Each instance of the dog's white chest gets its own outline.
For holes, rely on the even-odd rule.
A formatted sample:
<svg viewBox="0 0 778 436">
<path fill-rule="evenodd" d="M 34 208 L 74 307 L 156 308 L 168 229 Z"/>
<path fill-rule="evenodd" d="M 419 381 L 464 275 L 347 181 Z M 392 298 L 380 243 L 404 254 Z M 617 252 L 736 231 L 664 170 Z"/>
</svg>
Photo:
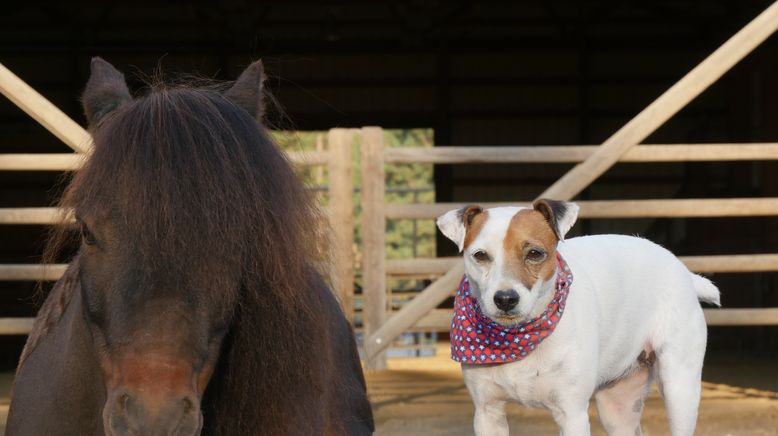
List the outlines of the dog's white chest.
<svg viewBox="0 0 778 436">
<path fill-rule="evenodd" d="M 500 365 L 462 365 L 465 382 L 474 398 L 478 397 L 481 401 L 488 402 L 494 399 L 502 399 L 518 403 L 529 407 L 538 408 L 554 409 L 567 387 L 573 388 L 574 382 L 573 377 L 567 372 L 561 359 L 557 361 L 545 359 L 540 359 L 540 355 L 536 356 L 532 355 L 524 360 Z"/>
</svg>

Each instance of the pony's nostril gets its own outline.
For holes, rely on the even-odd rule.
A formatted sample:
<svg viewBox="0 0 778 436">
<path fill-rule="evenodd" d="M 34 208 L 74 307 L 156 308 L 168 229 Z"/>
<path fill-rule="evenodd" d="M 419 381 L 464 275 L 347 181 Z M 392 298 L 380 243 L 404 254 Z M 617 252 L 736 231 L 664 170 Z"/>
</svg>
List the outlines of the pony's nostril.
<svg viewBox="0 0 778 436">
<path fill-rule="evenodd" d="M 494 298 L 495 303 L 498 308 L 504 311 L 508 311 L 514 308 L 518 304 L 519 300 L 519 294 L 514 290 L 510 289 L 508 290 L 500 290 L 495 293 Z"/>
</svg>

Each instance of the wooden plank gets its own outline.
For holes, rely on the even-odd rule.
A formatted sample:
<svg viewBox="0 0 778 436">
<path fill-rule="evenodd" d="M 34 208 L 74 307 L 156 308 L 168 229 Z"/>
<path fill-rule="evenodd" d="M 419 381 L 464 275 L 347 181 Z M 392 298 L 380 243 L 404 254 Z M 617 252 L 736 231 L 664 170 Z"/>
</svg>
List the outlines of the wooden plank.
<svg viewBox="0 0 778 436">
<path fill-rule="evenodd" d="M 82 165 L 87 155 L 72 153 L 46 154 L 41 153 L 39 154 L 0 154 L 0 171 L 73 171 L 79 169 Z"/>
<path fill-rule="evenodd" d="M 680 256 L 679 258 L 692 272 L 713 273 L 738 273 L 771 272 L 778 271 L 778 254 L 752 254 L 750 255 L 726 255 L 704 256 Z"/>
<path fill-rule="evenodd" d="M 0 281 L 55 281 L 59 279 L 67 267 L 67 264 L 50 264 L 46 265 L 40 264 L 0 264 Z"/>
<path fill-rule="evenodd" d="M 706 321 L 709 326 L 757 326 L 778 325 L 778 308 L 746 308 L 728 309 L 704 309 Z M 434 331 L 445 332 L 449 331 L 452 315 L 452 309 L 434 309 L 413 324 L 412 330 Z"/>
<path fill-rule="evenodd" d="M 591 155 L 582 163 L 577 165 L 545 191 L 540 197 L 566 200 L 574 197 L 615 164 L 626 151 L 641 142 L 729 70 L 773 33 L 778 27 L 778 2 L 774 2 L 755 18 L 636 116 L 609 138 Z"/>
<path fill-rule="evenodd" d="M 44 97 L 28 85 L 17 76 L 0 63 L 0 92 L 58 138 L 75 151 L 85 153 L 89 151 L 92 146 L 91 135 L 82 127 L 75 122 Z"/>
<path fill-rule="evenodd" d="M 663 218 L 686 217 L 719 217 L 772 216 L 778 215 L 778 198 L 725 198 L 721 199 L 682 199 L 582 201 L 576 202 L 580 207 L 579 218 L 599 219 L 604 218 Z M 435 203 L 433 204 L 388 204 L 386 208 L 387 219 L 433 219 L 453 209 L 457 209 L 473 203 Z M 529 206 L 527 202 L 501 202 L 497 203 L 480 203 L 483 208 L 506 206 Z"/>
<path fill-rule="evenodd" d="M 435 308 L 455 291 L 464 273 L 463 265 L 459 263 L 441 277 L 430 285 L 415 298 L 390 318 L 374 333 L 368 336 L 364 344 L 365 354 L 368 360 L 390 345 L 397 337 L 414 324 L 430 311 Z"/>
<path fill-rule="evenodd" d="M 390 148 L 385 151 L 385 162 L 397 164 L 421 163 L 452 164 L 495 163 L 580 163 L 597 151 L 597 145 L 572 145 L 568 146 L 437 146 L 433 148 Z M 755 143 L 719 144 L 677 144 L 643 145 L 633 147 L 620 157 L 619 162 L 662 162 L 778 160 L 778 143 Z"/>
<path fill-rule="evenodd" d="M 33 225 L 37 224 L 46 225 L 57 223 L 61 221 L 63 212 L 60 209 L 51 207 L 43 207 L 39 208 L 0 208 L 0 224 L 18 224 Z"/>
<path fill-rule="evenodd" d="M 29 334 L 33 326 L 34 318 L 0 318 L 0 335 L 24 335 Z"/>
<path fill-rule="evenodd" d="M 329 156 L 328 169 L 330 180 L 330 226 L 332 230 L 332 267 L 333 273 L 331 279 L 333 287 L 343 310 L 349 320 L 353 320 L 354 270 L 354 232 L 355 224 L 353 212 L 354 208 L 353 193 L 354 188 L 353 177 L 353 152 L 352 148 L 353 132 L 347 129 L 331 129 L 328 133 Z"/>
<path fill-rule="evenodd" d="M 385 175 L 383 154 L 384 150 L 383 129 L 376 127 L 364 127 L 361 133 L 361 169 L 362 191 L 363 287 L 363 321 L 366 334 L 371 336 L 386 320 L 387 302 L 385 236 Z M 386 353 L 379 353 L 366 361 L 367 368 L 375 369 L 386 369 Z"/>
<path fill-rule="evenodd" d="M 716 273 L 736 273 L 769 272 L 778 271 L 778 254 L 742 254 L 707 256 L 679 256 L 680 260 L 693 272 Z M 431 258 L 421 258 L 394 260 L 388 260 L 386 264 L 387 275 L 405 276 L 410 275 L 442 275 L 457 263 L 462 261 L 461 257 Z"/>
<path fill-rule="evenodd" d="M 85 161 L 86 155 L 74 153 L 33 153 L 29 154 L 0 154 L 0 171 L 74 171 L 80 168 Z M 311 166 L 324 165 L 328 163 L 328 153 L 321 151 L 306 151 L 302 152 L 290 152 L 286 154 L 292 164 L 300 166 Z"/>
<path fill-rule="evenodd" d="M 325 165 L 329 163 L 329 153 L 325 151 L 302 151 L 298 152 L 287 152 L 287 156 L 292 163 L 299 166 L 310 166 Z"/>
<path fill-rule="evenodd" d="M 710 326 L 755 326 L 778 325 L 778 308 L 735 308 L 731 309 L 704 309 L 706 321 Z"/>
</svg>

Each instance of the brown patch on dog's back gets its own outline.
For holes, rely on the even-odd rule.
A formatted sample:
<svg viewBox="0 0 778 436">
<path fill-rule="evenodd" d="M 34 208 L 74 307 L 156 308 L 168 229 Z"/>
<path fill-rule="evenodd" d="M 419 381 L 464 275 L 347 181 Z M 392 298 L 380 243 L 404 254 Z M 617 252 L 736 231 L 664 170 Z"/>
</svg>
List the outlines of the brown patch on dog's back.
<svg viewBox="0 0 778 436">
<path fill-rule="evenodd" d="M 506 266 L 527 288 L 531 288 L 539 278 L 543 280 L 548 280 L 553 276 L 556 266 L 555 255 L 558 238 L 541 212 L 529 209 L 524 209 L 516 213 L 512 218 L 505 236 L 504 243 Z M 540 263 L 525 262 L 525 252 L 532 248 L 540 248 L 547 254 L 545 259 Z"/>
<path fill-rule="evenodd" d="M 488 219 L 488 211 L 484 211 L 479 208 L 477 212 L 472 209 L 476 207 L 468 207 L 463 213 L 463 220 L 466 230 L 463 245 L 463 249 L 466 249 L 469 245 L 478 235 Z"/>
</svg>

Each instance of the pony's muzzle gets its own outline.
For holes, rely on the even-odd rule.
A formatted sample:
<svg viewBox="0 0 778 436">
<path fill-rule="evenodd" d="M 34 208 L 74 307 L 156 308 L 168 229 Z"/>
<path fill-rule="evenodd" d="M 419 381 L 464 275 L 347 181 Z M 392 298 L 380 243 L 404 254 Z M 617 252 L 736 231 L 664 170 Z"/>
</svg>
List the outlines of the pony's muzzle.
<svg viewBox="0 0 778 436">
<path fill-rule="evenodd" d="M 202 423 L 199 400 L 193 395 L 175 396 L 163 399 L 155 398 L 150 398 L 139 392 L 132 392 L 127 389 L 119 389 L 110 395 L 104 410 L 104 419 L 107 434 L 113 436 L 147 435 L 152 436 L 195 436 L 200 434 Z"/>
</svg>

